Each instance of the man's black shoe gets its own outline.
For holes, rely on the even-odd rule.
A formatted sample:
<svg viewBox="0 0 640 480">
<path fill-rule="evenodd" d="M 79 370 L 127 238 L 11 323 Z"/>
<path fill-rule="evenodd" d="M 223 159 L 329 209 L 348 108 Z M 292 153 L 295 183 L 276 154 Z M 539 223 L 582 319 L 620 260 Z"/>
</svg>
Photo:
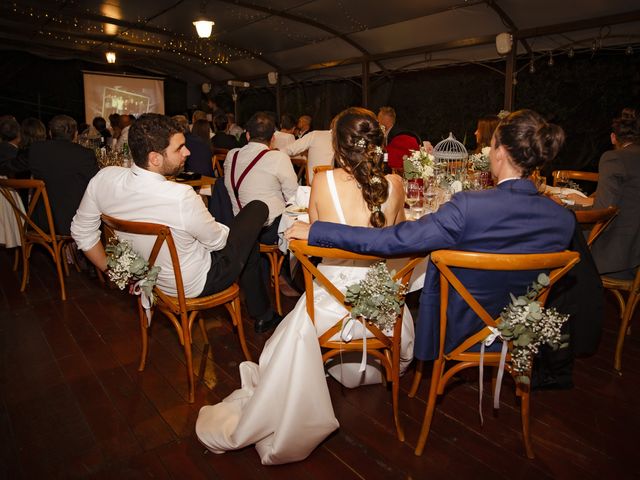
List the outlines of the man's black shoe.
<svg viewBox="0 0 640 480">
<path fill-rule="evenodd" d="M 254 324 L 254 329 L 256 333 L 264 333 L 276 327 L 281 321 L 284 318 L 276 312 L 273 312 L 271 318 L 267 320 L 263 320 L 257 319 Z"/>
</svg>

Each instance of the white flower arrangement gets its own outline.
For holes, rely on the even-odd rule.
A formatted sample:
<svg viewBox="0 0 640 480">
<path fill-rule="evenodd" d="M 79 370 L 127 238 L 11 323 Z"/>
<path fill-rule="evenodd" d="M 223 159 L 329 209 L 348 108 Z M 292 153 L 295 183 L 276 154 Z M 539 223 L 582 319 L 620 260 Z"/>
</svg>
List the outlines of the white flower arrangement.
<svg viewBox="0 0 640 480">
<path fill-rule="evenodd" d="M 510 341 L 512 345 L 511 354 L 511 367 L 516 376 L 516 380 L 521 383 L 529 384 L 532 358 L 539 350 L 540 345 L 546 344 L 555 349 L 567 347 L 567 336 L 561 334 L 561 327 L 568 320 L 569 315 L 560 314 L 553 308 L 543 308 L 536 299 L 540 290 L 549 284 L 549 277 L 545 274 L 540 274 L 525 295 L 516 297 L 511 293 L 511 303 L 502 311 L 497 328 L 503 341 Z"/>
<path fill-rule="evenodd" d="M 345 296 L 345 303 L 352 305 L 351 318 L 356 319 L 360 317 L 374 324 L 383 331 L 392 329 L 404 304 L 405 286 L 393 280 L 392 275 L 384 261 L 379 261 L 372 265 L 367 272 L 364 279 L 357 283 L 348 286 Z"/>
<path fill-rule="evenodd" d="M 421 178 L 425 180 L 435 176 L 435 157 L 431 154 L 423 147 L 418 150 L 411 150 L 411 155 L 403 157 L 403 161 L 404 177 L 407 179 L 417 179 Z"/>
<path fill-rule="evenodd" d="M 126 286 L 131 286 L 133 292 L 137 289 L 141 290 L 150 299 L 151 305 L 154 302 L 153 289 L 156 283 L 160 267 L 154 266 L 150 268 L 148 262 L 136 252 L 134 251 L 130 242 L 126 240 L 122 241 L 115 237 L 110 239 L 105 249 L 107 256 L 107 274 L 109 279 L 117 285 L 119 289 L 123 290 Z"/>
<path fill-rule="evenodd" d="M 486 172 L 490 171 L 490 155 L 491 147 L 483 147 L 480 153 L 470 155 L 470 159 L 473 170 L 477 171 Z"/>
</svg>

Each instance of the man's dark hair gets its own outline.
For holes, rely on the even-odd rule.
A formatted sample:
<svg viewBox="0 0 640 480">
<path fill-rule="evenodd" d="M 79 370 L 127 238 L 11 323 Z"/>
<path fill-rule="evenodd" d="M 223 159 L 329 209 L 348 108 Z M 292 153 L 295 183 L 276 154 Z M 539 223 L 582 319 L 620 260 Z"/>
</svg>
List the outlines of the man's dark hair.
<svg viewBox="0 0 640 480">
<path fill-rule="evenodd" d="M 256 112 L 249 120 L 246 125 L 246 129 L 249 133 L 250 137 L 250 141 L 265 142 L 270 142 L 275 131 L 275 123 L 272 116 L 265 112 Z"/>
<path fill-rule="evenodd" d="M 106 128 L 106 120 L 102 117 L 98 116 L 93 119 L 92 124 L 95 129 L 99 132 L 103 132 Z"/>
<path fill-rule="evenodd" d="M 63 140 L 72 141 L 77 133 L 77 122 L 72 117 L 65 115 L 57 115 L 50 120 L 48 125 L 51 137 L 54 140 Z"/>
<path fill-rule="evenodd" d="M 9 142 L 15 140 L 19 136 L 20 132 L 20 125 L 14 117 L 10 115 L 5 115 L 0 117 L 0 139 L 4 142 Z"/>
<path fill-rule="evenodd" d="M 228 125 L 228 119 L 226 115 L 224 114 L 219 114 L 214 117 L 214 124 L 215 132 L 225 132 L 226 129 Z"/>
<path fill-rule="evenodd" d="M 169 117 L 165 115 L 149 113 L 150 114 L 143 114 L 130 128 L 128 139 L 129 148 L 134 161 L 139 167 L 147 169 L 148 165 L 148 154 L 152 152 L 162 153 L 168 146 L 173 135 L 182 131 L 176 122 Z"/>
<path fill-rule="evenodd" d="M 112 127 L 117 127 L 119 126 L 119 122 L 120 116 L 118 113 L 113 113 L 111 114 L 108 116 L 110 124 Z"/>
<path fill-rule="evenodd" d="M 294 128 L 296 124 L 296 122 L 293 116 L 289 114 L 284 114 L 281 116 L 280 123 L 280 128 L 290 130 Z"/>
</svg>

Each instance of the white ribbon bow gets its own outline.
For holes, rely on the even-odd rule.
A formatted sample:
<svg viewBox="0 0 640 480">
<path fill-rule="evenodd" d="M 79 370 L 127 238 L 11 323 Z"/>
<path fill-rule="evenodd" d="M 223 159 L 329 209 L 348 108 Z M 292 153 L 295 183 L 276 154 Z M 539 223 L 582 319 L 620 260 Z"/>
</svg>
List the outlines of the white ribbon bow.
<svg viewBox="0 0 640 480">
<path fill-rule="evenodd" d="M 343 322 L 340 334 L 341 341 L 348 343 L 352 340 L 354 335 L 353 330 L 357 320 L 350 316 L 344 320 L 343 318 Z M 364 372 L 366 368 L 367 360 L 367 339 L 365 321 L 364 317 L 361 317 L 361 321 L 363 330 L 362 336 L 363 344 L 362 356 L 361 363 L 359 368 L 359 372 Z"/>
<path fill-rule="evenodd" d="M 482 406 L 483 386 L 483 369 L 485 346 L 491 346 L 501 335 L 498 329 L 494 327 L 488 327 L 491 332 L 481 343 L 481 351 L 479 367 L 479 413 L 481 426 L 483 423 Z M 501 354 L 495 388 L 494 393 L 494 401 L 493 405 L 494 409 L 499 409 L 499 401 L 502 381 L 504 372 L 507 349 L 507 342 L 503 339 Z"/>
<path fill-rule="evenodd" d="M 146 279 L 141 279 L 134 284 L 131 292 L 136 295 L 140 296 L 141 303 L 145 311 L 147 317 L 148 323 L 148 327 L 150 326 L 152 315 L 151 311 L 151 307 L 153 303 L 153 296 L 148 296 L 142 287 L 146 284 Z"/>
</svg>

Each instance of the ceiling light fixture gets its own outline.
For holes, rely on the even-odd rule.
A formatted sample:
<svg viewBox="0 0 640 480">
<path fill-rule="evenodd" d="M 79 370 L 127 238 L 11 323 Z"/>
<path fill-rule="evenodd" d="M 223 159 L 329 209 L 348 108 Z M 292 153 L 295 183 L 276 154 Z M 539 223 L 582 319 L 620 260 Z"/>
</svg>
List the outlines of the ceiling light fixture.
<svg viewBox="0 0 640 480">
<path fill-rule="evenodd" d="M 554 60 L 553 55 L 550 51 L 549 54 L 548 66 L 552 67 L 554 64 Z"/>
<path fill-rule="evenodd" d="M 625 51 L 626 55 L 633 55 L 633 48 L 630 44 L 626 49 Z"/>
<path fill-rule="evenodd" d="M 105 53 L 105 55 L 106 59 L 109 64 L 114 64 L 116 61 L 116 53 L 112 51 L 109 51 Z"/>
<path fill-rule="evenodd" d="M 214 22 L 208 19 L 207 19 L 205 10 L 206 8 L 206 0 L 201 1 L 201 7 L 199 16 L 193 23 L 196 29 L 197 33 L 200 38 L 209 38 L 211 35 L 212 29 Z"/>
<path fill-rule="evenodd" d="M 568 52 L 568 56 L 569 58 L 573 58 L 575 54 L 574 48 L 572 47 L 571 46 Z"/>
</svg>

